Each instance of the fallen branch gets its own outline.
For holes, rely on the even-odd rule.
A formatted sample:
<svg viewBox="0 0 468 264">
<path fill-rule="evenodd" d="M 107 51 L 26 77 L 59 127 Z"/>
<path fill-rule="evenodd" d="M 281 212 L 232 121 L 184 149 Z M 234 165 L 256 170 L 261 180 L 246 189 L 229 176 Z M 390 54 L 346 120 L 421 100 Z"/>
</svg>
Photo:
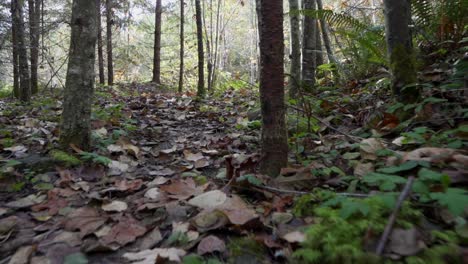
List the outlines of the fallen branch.
<svg viewBox="0 0 468 264">
<path fill-rule="evenodd" d="M 396 205 L 392 213 L 389 218 L 388 222 L 381 237 L 377 247 L 376 252 L 377 255 L 381 255 L 383 252 L 385 248 L 387 240 L 391 233 L 399 211 L 403 203 L 409 194 L 411 190 L 411 188 L 414 182 L 415 178 L 414 176 L 410 176 L 404 188 L 399 197 Z"/>
</svg>

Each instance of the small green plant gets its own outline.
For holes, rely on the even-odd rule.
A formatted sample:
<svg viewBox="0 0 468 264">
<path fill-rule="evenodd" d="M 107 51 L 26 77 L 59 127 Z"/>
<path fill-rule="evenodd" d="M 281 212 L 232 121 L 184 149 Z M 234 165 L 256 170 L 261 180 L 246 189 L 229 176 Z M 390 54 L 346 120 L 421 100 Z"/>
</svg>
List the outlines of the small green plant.
<svg viewBox="0 0 468 264">
<path fill-rule="evenodd" d="M 112 160 L 108 158 L 95 153 L 87 152 L 81 152 L 80 155 L 82 160 L 88 162 L 90 162 L 107 166 L 108 165 L 112 162 Z"/>
</svg>

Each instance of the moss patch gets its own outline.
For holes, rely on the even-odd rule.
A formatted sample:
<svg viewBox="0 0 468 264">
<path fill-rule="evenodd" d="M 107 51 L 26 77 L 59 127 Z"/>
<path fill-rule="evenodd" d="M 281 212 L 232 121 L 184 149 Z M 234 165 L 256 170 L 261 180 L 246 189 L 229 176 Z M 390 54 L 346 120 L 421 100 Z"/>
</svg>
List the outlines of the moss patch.
<svg viewBox="0 0 468 264">
<path fill-rule="evenodd" d="M 54 161 L 62 163 L 66 166 L 69 167 L 77 166 L 81 164 L 81 161 L 77 158 L 65 152 L 58 150 L 53 150 L 50 152 L 50 156 L 54 159 Z"/>
</svg>

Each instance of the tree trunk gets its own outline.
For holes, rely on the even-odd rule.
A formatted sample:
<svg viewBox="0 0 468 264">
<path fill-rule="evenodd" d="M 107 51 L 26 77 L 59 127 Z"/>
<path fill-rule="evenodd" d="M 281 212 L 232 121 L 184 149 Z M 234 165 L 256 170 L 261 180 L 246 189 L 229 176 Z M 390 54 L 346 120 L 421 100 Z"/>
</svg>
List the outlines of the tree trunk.
<svg viewBox="0 0 468 264">
<path fill-rule="evenodd" d="M 322 42 L 321 25 L 319 20 L 316 20 L 316 24 L 315 29 L 316 39 L 314 51 L 315 63 L 315 69 L 317 69 L 317 67 L 324 64 L 324 58 L 322 46 Z"/>
<path fill-rule="evenodd" d="M 12 0 L 13 22 L 15 24 L 17 44 L 19 71 L 19 78 L 20 82 L 19 87 L 19 97 L 21 101 L 25 102 L 29 102 L 31 98 L 31 91 L 29 69 L 27 54 L 27 50 L 25 40 L 25 35 L 23 13 L 23 0 Z"/>
<path fill-rule="evenodd" d="M 184 37 L 185 39 L 184 30 L 184 26 L 185 20 L 184 22 L 185 5 L 184 0 L 181 0 L 180 3 L 180 54 L 180 58 L 179 73 L 179 77 L 178 92 L 181 93 L 183 92 L 183 86 L 184 66 Z"/>
<path fill-rule="evenodd" d="M 38 75 L 39 53 L 39 33 L 40 11 L 40 0 L 28 0 L 29 15 L 30 37 L 30 61 L 31 67 L 31 93 L 35 95 L 38 91 Z"/>
<path fill-rule="evenodd" d="M 12 50 L 13 78 L 13 93 L 14 97 L 19 99 L 20 94 L 19 71 L 19 65 L 18 48 L 17 31 L 17 27 L 15 19 L 13 19 L 11 28 L 12 32 Z M 11 3 L 11 11 L 12 17 L 14 16 L 15 2 L 16 1 L 12 0 Z"/>
<path fill-rule="evenodd" d="M 309 16 L 305 15 L 304 17 L 303 26 L 302 61 L 302 77 L 303 85 L 305 89 L 310 91 L 315 85 L 316 58 L 316 52 L 315 52 L 317 40 L 317 20 Z M 315 0 L 303 0 L 303 9 L 310 10 L 315 10 Z"/>
<path fill-rule="evenodd" d="M 281 169 L 287 165 L 287 154 L 288 150 L 287 139 L 287 132 L 285 118 L 284 87 L 284 46 L 283 23 L 283 6 L 281 0 L 260 0 L 260 12 L 258 16 L 260 25 L 260 55 L 261 61 L 260 84 L 260 93 L 262 117 L 262 161 L 260 167 L 261 173 L 271 176 L 278 176 Z"/>
<path fill-rule="evenodd" d="M 98 30 L 97 34 L 98 58 L 99 78 L 99 83 L 103 85 L 105 84 L 104 60 L 103 55 L 103 43 L 102 36 L 101 15 L 101 0 L 96 0 L 97 20 L 97 30 Z"/>
<path fill-rule="evenodd" d="M 87 150 L 90 146 L 90 135 L 91 130 L 90 121 L 93 96 L 94 82 L 95 73 L 94 71 L 96 42 L 97 38 L 97 20 L 98 18 L 95 0 L 74 0 L 72 9 L 71 32 L 71 39 L 69 53 L 69 58 L 64 97 L 60 142 L 63 148 L 68 148 L 71 143 L 82 149 Z"/>
<path fill-rule="evenodd" d="M 161 83 L 160 79 L 161 67 L 161 27 L 162 7 L 161 0 L 156 0 L 155 18 L 154 47 L 153 68 L 153 75 L 152 82 L 159 84 Z"/>
<path fill-rule="evenodd" d="M 113 85 L 114 81 L 113 64 L 113 51 L 112 36 L 113 14 L 112 5 L 111 0 L 106 0 L 106 19 L 107 41 L 107 52 L 108 74 L 108 85 Z"/>
<path fill-rule="evenodd" d="M 290 36 L 291 40 L 291 61 L 289 83 L 289 94 L 291 98 L 295 98 L 300 87 L 301 63 L 300 37 L 299 16 L 297 15 L 293 15 L 292 12 L 299 10 L 299 4 L 298 0 L 289 0 L 290 14 L 290 22 L 291 32 Z"/>
<path fill-rule="evenodd" d="M 399 101 L 405 103 L 414 103 L 419 99 L 420 95 L 419 90 L 415 87 L 404 87 L 413 84 L 417 82 L 415 62 L 415 59 L 413 51 L 411 34 L 409 26 L 411 19 L 411 5 L 410 0 L 384 0 L 384 7 L 386 26 L 386 39 L 392 74 L 392 87 L 395 98 Z"/>
<path fill-rule="evenodd" d="M 320 19 L 320 23 L 323 37 L 324 44 L 327 51 L 327 54 L 329 62 L 330 63 L 336 64 L 337 63 L 333 53 L 333 51 L 331 47 L 331 43 L 330 38 L 328 32 L 328 27 L 326 22 L 325 19 Z M 323 10 L 323 5 L 322 0 L 316 0 L 317 2 L 317 6 L 318 10 Z"/>
<path fill-rule="evenodd" d="M 198 75 L 197 96 L 200 97 L 204 97 L 206 92 L 205 93 L 204 80 L 204 56 L 203 39 L 202 22 L 201 9 L 200 0 L 195 0 L 196 16 L 197 39 L 198 53 Z"/>
</svg>

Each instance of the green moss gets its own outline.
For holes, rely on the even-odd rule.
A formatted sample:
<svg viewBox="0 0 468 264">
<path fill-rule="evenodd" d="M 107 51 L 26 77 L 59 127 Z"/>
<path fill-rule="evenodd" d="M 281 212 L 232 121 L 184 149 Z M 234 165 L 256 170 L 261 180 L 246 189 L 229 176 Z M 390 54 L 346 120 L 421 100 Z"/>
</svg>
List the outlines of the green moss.
<svg viewBox="0 0 468 264">
<path fill-rule="evenodd" d="M 0 146 L 1 144 L 4 148 L 8 148 L 13 146 L 15 142 L 13 139 L 9 138 L 5 138 L 0 140 Z"/>
<path fill-rule="evenodd" d="M 420 93 L 419 88 L 415 85 L 417 81 L 416 68 L 416 60 L 413 53 L 411 49 L 407 49 L 407 48 L 400 44 L 393 48 L 390 58 L 391 65 L 390 66 L 392 71 L 393 77 L 393 82 L 392 86 L 394 95 L 396 96 L 398 101 L 406 103 L 413 103 L 418 101 L 420 97 Z"/>
<path fill-rule="evenodd" d="M 233 259 L 246 256 L 246 255 L 251 256 L 259 260 L 263 259 L 264 255 L 266 254 L 266 250 L 264 246 L 258 242 L 252 237 L 243 237 L 241 238 L 235 238 L 230 241 L 227 246 L 228 250 L 229 250 L 230 256 Z"/>
<path fill-rule="evenodd" d="M 77 166 L 81 164 L 81 161 L 77 158 L 65 152 L 58 150 L 52 150 L 50 153 L 50 155 L 54 160 L 55 161 L 62 163 L 66 166 L 69 167 Z"/>
</svg>

